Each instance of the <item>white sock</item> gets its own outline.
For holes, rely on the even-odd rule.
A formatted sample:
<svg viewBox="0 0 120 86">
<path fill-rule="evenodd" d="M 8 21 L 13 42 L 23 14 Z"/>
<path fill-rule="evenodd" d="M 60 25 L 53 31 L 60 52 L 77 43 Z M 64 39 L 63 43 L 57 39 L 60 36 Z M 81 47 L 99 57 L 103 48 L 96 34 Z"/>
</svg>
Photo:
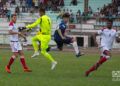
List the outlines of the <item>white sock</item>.
<svg viewBox="0 0 120 86">
<path fill-rule="evenodd" d="M 55 47 L 51 47 L 51 50 L 56 50 L 57 48 L 57 46 L 53 46 Z"/>
<path fill-rule="evenodd" d="M 77 55 L 79 52 L 79 51 L 78 47 L 77 42 L 73 42 L 72 44 L 74 49 Z"/>
</svg>

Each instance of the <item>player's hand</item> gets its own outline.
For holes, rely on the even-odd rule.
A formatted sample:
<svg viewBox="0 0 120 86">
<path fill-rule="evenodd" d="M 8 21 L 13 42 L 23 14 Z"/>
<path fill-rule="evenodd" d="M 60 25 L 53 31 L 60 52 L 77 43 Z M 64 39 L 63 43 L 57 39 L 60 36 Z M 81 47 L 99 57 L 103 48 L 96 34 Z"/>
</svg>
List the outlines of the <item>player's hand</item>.
<svg viewBox="0 0 120 86">
<path fill-rule="evenodd" d="M 27 42 L 26 36 L 24 39 L 24 42 Z"/>
<path fill-rule="evenodd" d="M 21 32 L 18 32 L 18 35 L 21 35 Z"/>
<path fill-rule="evenodd" d="M 26 28 L 27 33 L 28 32 L 32 30 L 31 29 Z"/>
<path fill-rule="evenodd" d="M 18 32 L 18 35 L 23 36 L 21 37 L 26 38 L 26 36 L 20 32 Z"/>
<path fill-rule="evenodd" d="M 120 43 L 120 38 L 118 36 L 116 39 L 117 44 L 118 43 Z"/>
</svg>

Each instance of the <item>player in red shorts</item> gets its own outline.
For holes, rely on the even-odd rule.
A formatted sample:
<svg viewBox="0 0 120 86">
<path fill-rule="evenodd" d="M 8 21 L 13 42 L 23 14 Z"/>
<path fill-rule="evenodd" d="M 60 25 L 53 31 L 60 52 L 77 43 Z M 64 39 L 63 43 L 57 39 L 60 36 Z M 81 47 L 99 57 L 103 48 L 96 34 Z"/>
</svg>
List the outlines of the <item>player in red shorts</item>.
<svg viewBox="0 0 120 86">
<path fill-rule="evenodd" d="M 10 68 L 14 61 L 18 56 L 19 54 L 20 56 L 20 60 L 24 70 L 24 72 L 31 72 L 31 71 L 27 66 L 24 58 L 24 54 L 22 50 L 22 47 L 19 41 L 19 36 L 24 37 L 24 35 L 18 31 L 18 29 L 16 25 L 16 22 L 17 18 L 15 14 L 13 14 L 12 17 L 12 19 L 10 23 L 9 24 L 9 28 L 10 40 L 10 44 L 13 54 L 11 57 L 9 62 L 7 66 L 5 67 L 6 71 L 6 72 L 11 73 Z"/>
<path fill-rule="evenodd" d="M 87 76 L 92 72 L 98 69 L 99 65 L 100 66 L 105 62 L 111 57 L 111 52 L 109 51 L 111 51 L 114 40 L 117 40 L 115 41 L 120 42 L 120 39 L 118 35 L 117 30 L 113 29 L 112 27 L 113 21 L 109 19 L 108 19 L 107 23 L 107 27 L 103 29 L 98 31 L 98 32 L 94 34 L 94 39 L 96 46 L 98 45 L 96 41 L 96 36 L 99 35 L 100 35 L 101 43 L 100 41 L 101 55 L 100 60 L 95 64 L 88 70 L 86 71 L 85 75 Z"/>
</svg>

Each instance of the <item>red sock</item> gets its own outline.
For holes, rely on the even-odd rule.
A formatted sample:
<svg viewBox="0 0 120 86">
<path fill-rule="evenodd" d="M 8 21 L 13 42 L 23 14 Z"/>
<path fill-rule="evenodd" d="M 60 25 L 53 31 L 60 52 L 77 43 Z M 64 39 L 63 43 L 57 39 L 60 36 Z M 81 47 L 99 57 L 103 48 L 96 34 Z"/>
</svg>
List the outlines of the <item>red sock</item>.
<svg viewBox="0 0 120 86">
<path fill-rule="evenodd" d="M 101 59 L 93 66 L 88 70 L 88 74 L 89 73 L 93 71 L 97 69 L 96 68 L 100 67 L 96 65 L 100 65 L 106 61 L 108 60 L 104 57 L 101 57 L 103 58 L 99 58 Z"/>
<path fill-rule="evenodd" d="M 88 71 L 88 73 L 89 73 L 95 70 L 96 69 L 96 65 L 92 66 Z"/>
<path fill-rule="evenodd" d="M 9 69 L 10 67 L 14 61 L 14 58 L 11 57 L 7 66 Z"/>
<path fill-rule="evenodd" d="M 107 58 L 103 57 L 99 60 L 98 64 L 101 64 L 105 62 L 106 60 L 107 62 Z"/>
<path fill-rule="evenodd" d="M 27 69 L 26 63 L 24 58 L 20 58 L 20 60 L 24 69 Z"/>
</svg>

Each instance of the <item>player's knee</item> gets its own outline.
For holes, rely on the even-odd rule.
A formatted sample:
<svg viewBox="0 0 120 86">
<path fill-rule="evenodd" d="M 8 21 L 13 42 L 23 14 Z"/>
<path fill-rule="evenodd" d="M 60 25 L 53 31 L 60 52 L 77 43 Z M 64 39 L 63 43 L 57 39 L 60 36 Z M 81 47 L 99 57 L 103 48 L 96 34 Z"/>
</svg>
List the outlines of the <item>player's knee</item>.
<svg viewBox="0 0 120 86">
<path fill-rule="evenodd" d="M 19 51 L 19 55 L 21 56 L 25 56 L 24 55 L 23 51 Z"/>
<path fill-rule="evenodd" d="M 32 38 L 32 42 L 35 42 L 34 38 Z"/>
<path fill-rule="evenodd" d="M 104 58 L 109 59 L 110 59 L 111 56 L 107 56 Z"/>
<path fill-rule="evenodd" d="M 36 41 L 34 37 L 32 38 L 32 42 L 35 42 Z"/>
<path fill-rule="evenodd" d="M 21 56 L 20 57 L 20 58 L 24 58 L 24 55 L 23 55 Z"/>
<path fill-rule="evenodd" d="M 58 48 L 61 52 L 63 49 L 62 47 L 58 47 Z"/>
<path fill-rule="evenodd" d="M 77 40 L 75 36 L 73 36 L 72 39 L 73 42 Z"/>
<path fill-rule="evenodd" d="M 41 50 L 41 54 L 43 54 L 43 56 L 46 52 L 46 50 Z"/>
<path fill-rule="evenodd" d="M 107 50 L 106 50 L 102 53 L 105 54 L 103 55 L 110 56 L 110 52 Z"/>
<path fill-rule="evenodd" d="M 15 55 L 13 55 L 12 58 L 15 59 L 18 57 Z"/>
<path fill-rule="evenodd" d="M 76 37 L 72 37 L 71 42 L 72 43 L 77 41 Z"/>
</svg>

